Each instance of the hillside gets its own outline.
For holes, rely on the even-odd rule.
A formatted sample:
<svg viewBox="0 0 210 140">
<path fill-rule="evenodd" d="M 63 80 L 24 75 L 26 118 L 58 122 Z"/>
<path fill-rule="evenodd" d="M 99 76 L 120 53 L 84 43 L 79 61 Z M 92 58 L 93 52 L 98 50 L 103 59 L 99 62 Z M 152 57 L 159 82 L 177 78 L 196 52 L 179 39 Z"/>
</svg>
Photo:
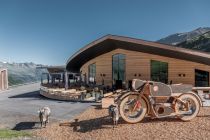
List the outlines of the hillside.
<svg viewBox="0 0 210 140">
<path fill-rule="evenodd" d="M 205 33 L 199 36 L 193 38 L 189 40 L 187 40 L 176 45 L 178 46 L 190 49 L 197 50 L 201 51 L 210 52 L 210 32 L 206 32 L 208 33 Z"/>
<path fill-rule="evenodd" d="M 41 80 L 41 75 L 44 71 L 45 72 L 47 71 L 43 69 L 36 69 L 37 65 L 33 63 L 4 63 L 0 62 L 0 67 L 3 67 L 8 69 L 8 74 L 9 86 L 11 86 L 15 85 L 28 83 L 32 82 L 36 82 Z"/>
<path fill-rule="evenodd" d="M 157 40 L 157 42 L 165 44 L 176 45 L 186 41 L 190 40 L 203 34 L 210 31 L 210 27 L 205 27 L 201 28 L 202 27 L 198 28 L 192 31 L 188 32 L 180 33 L 176 33 L 168 36 L 159 40 Z"/>
</svg>

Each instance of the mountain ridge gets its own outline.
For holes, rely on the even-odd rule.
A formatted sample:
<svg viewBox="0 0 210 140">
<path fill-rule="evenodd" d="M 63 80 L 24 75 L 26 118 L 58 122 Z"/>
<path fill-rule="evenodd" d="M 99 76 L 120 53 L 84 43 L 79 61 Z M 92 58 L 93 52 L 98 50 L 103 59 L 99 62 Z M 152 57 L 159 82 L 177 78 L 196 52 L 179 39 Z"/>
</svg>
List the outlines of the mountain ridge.
<svg viewBox="0 0 210 140">
<path fill-rule="evenodd" d="M 40 64 L 36 64 L 32 62 L 18 63 L 16 63 L 0 62 L 0 68 L 6 68 L 8 71 L 8 76 L 9 86 L 13 86 L 16 85 L 29 83 L 34 82 L 39 82 L 41 80 L 41 76 L 43 72 L 47 72 L 46 71 L 45 69 L 37 69 L 37 66 L 40 66 Z"/>
<path fill-rule="evenodd" d="M 210 27 L 200 27 L 192 31 L 187 32 L 179 33 L 172 34 L 158 40 L 155 42 L 164 43 L 162 44 L 176 45 L 180 43 L 191 39 L 198 36 L 210 31 Z"/>
<path fill-rule="evenodd" d="M 210 51 L 210 27 L 205 27 L 201 28 L 201 27 L 189 32 L 180 33 L 176 33 L 168 36 L 157 41 L 157 42 L 165 44 L 168 44 L 177 47 L 185 48 L 209 53 Z"/>
</svg>

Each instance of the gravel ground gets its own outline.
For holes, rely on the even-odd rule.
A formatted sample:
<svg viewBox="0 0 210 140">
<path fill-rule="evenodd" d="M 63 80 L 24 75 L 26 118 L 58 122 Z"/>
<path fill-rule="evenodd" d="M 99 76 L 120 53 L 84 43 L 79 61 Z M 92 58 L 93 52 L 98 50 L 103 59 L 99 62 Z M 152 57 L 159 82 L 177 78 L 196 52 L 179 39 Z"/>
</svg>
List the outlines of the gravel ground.
<svg viewBox="0 0 210 140">
<path fill-rule="evenodd" d="M 183 122 L 176 118 L 155 119 L 145 118 L 141 123 L 133 124 L 128 124 L 121 120 L 119 121 L 119 125 L 113 129 L 112 124 L 109 118 L 107 117 L 108 113 L 106 109 L 99 109 L 96 107 L 92 107 L 87 110 L 83 113 L 76 117 L 75 119 L 79 119 L 79 126 L 77 131 L 75 131 L 75 123 L 68 123 L 64 126 L 60 126 L 56 123 L 50 125 L 46 128 L 34 130 L 33 133 L 36 136 L 48 139 L 63 140 L 68 140 L 72 139 L 76 140 L 83 139 L 95 139 L 106 140 L 108 139 L 112 140 L 120 139 L 118 140 L 125 139 L 144 139 L 148 140 L 155 139 L 210 139 L 210 108 L 202 108 L 199 114 L 196 118 L 189 122 Z"/>
</svg>

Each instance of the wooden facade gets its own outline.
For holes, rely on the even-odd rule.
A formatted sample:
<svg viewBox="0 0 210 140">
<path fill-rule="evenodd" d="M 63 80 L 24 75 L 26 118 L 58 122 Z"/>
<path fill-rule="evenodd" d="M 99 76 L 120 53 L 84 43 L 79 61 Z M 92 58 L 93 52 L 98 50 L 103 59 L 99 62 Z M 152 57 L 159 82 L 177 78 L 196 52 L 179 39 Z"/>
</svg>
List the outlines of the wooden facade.
<svg viewBox="0 0 210 140">
<path fill-rule="evenodd" d="M 7 69 L 0 69 L 0 91 L 3 90 L 9 89 L 8 88 L 8 76 Z"/>
<path fill-rule="evenodd" d="M 113 77 L 113 56 L 117 54 L 123 54 L 123 57 L 125 57 L 125 75 L 124 79 L 123 84 L 128 85 L 129 81 L 135 79 L 152 80 L 151 75 L 151 62 L 156 61 L 167 64 L 167 81 L 164 83 L 180 84 L 178 83 L 190 84 L 194 86 L 198 86 L 197 81 L 201 81 L 202 85 L 209 86 L 210 80 L 209 76 L 210 70 L 210 54 L 177 47 L 143 40 L 126 37 L 119 36 L 107 35 L 89 44 L 81 49 L 68 59 L 66 69 L 69 71 L 79 72 L 86 77 L 86 81 L 89 81 L 89 66 L 93 64 L 96 68 L 95 79 L 96 84 L 100 85 L 102 84 L 112 86 L 116 84 L 116 80 Z M 205 79 L 205 84 L 203 84 L 202 78 Z M 204 73 L 204 75 L 201 74 Z"/>
<path fill-rule="evenodd" d="M 121 54 L 125 54 L 126 56 L 126 82 L 133 79 L 140 78 L 138 79 L 150 80 L 151 73 L 150 66 L 151 60 L 155 60 L 165 62 L 169 63 L 168 64 L 168 81 L 172 80 L 174 84 L 181 83 L 190 84 L 195 85 L 195 69 L 197 69 L 210 72 L 210 66 L 194 62 L 167 57 L 156 55 L 146 53 L 131 51 L 127 50 L 117 49 L 115 50 L 97 57 L 91 60 L 86 63 L 81 67 L 80 71 L 82 71 L 82 74 L 88 74 L 88 66 L 91 64 L 95 63 L 96 65 L 96 83 L 101 84 L 102 82 L 102 78 L 105 78 L 104 79 L 104 84 L 106 85 L 110 85 L 110 87 L 113 83 L 112 78 L 112 55 L 120 53 Z M 101 75 L 101 74 L 105 74 L 107 76 L 103 77 Z M 181 74 L 185 74 L 185 77 L 179 75 Z"/>
</svg>

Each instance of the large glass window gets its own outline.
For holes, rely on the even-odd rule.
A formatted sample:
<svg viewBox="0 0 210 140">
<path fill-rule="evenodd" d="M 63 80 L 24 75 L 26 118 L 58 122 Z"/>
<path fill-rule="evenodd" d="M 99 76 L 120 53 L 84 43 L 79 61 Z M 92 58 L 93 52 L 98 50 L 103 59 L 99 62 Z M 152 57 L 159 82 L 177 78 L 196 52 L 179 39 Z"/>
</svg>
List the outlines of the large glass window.
<svg viewBox="0 0 210 140">
<path fill-rule="evenodd" d="M 96 72 L 96 64 L 94 63 L 95 64 L 90 64 L 88 68 L 89 78 L 89 82 L 95 82 Z"/>
<path fill-rule="evenodd" d="M 209 86 L 209 72 L 201 70 L 195 69 L 195 86 L 198 87 L 204 87 Z"/>
<path fill-rule="evenodd" d="M 113 84 L 118 84 L 120 87 L 123 81 L 124 83 L 125 79 L 125 55 L 123 54 L 115 54 L 114 56 L 113 54 L 112 63 L 112 74 L 113 80 L 115 83 Z"/>
<path fill-rule="evenodd" d="M 151 79 L 152 81 L 156 81 L 166 83 L 168 83 L 168 63 L 159 61 L 151 60 Z"/>
</svg>

